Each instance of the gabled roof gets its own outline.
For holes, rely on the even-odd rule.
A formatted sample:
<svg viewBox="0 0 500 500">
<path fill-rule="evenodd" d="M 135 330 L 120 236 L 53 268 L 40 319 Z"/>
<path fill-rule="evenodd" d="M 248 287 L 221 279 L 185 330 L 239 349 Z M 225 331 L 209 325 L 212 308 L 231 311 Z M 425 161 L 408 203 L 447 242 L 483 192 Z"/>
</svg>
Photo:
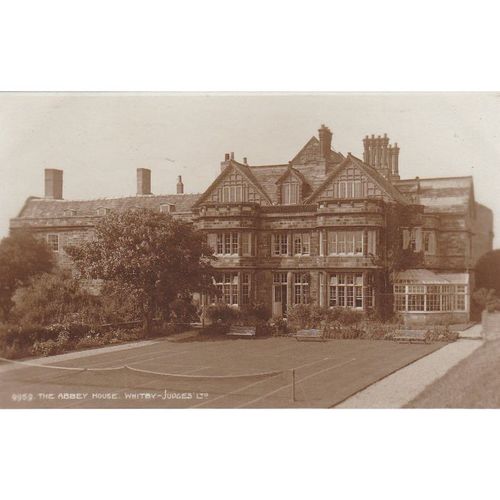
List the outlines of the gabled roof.
<svg viewBox="0 0 500 500">
<path fill-rule="evenodd" d="M 315 146 L 318 145 L 319 147 L 319 140 L 314 136 L 312 136 L 309 140 L 300 150 L 294 157 L 290 162 L 291 164 L 295 163 L 298 159 L 306 150 L 311 148 L 311 146 Z"/>
<path fill-rule="evenodd" d="M 263 188 L 248 165 L 243 164 L 231 159 L 227 165 L 211 184 L 194 205 L 197 206 L 205 201 L 213 190 L 228 174 L 233 168 L 239 171 L 256 190 L 265 199 L 272 205 L 272 201 L 268 194 Z"/>
<path fill-rule="evenodd" d="M 293 174 L 296 175 L 303 184 L 308 184 L 308 183 L 304 175 L 298 170 L 289 165 L 289 166 L 283 173 L 276 181 L 275 183 L 278 184 L 282 182 L 289 176 Z"/>
<path fill-rule="evenodd" d="M 306 201 L 306 203 L 310 203 L 318 197 L 340 172 L 350 164 L 352 164 L 358 167 L 369 177 L 391 198 L 404 205 L 409 204 L 407 200 L 398 189 L 397 189 L 374 168 L 366 164 L 361 160 L 350 153 L 339 165 L 334 167 L 321 185 L 310 195 Z"/>
<path fill-rule="evenodd" d="M 319 151 L 320 142 L 316 136 L 312 136 L 309 140 L 300 150 L 294 157 L 290 162 L 291 164 L 300 163 L 300 157 L 309 149 L 314 155 L 316 157 L 315 160 L 319 160 L 323 159 Z M 333 164 L 342 162 L 345 158 L 344 155 L 332 149 L 331 148 L 330 154 L 328 159 L 329 163 L 333 163 Z"/>
<path fill-rule="evenodd" d="M 76 210 L 76 217 L 96 217 L 98 208 L 108 208 L 114 211 L 122 211 L 136 207 L 158 210 L 161 204 L 168 204 L 175 205 L 176 209 L 176 213 L 186 213 L 190 211 L 200 195 L 196 194 L 177 194 L 173 195 L 157 195 L 135 196 L 116 198 L 109 198 L 90 200 L 56 200 L 32 197 L 28 198 L 16 219 L 49 218 L 60 218 L 65 217 L 64 212 L 67 210 Z"/>
</svg>

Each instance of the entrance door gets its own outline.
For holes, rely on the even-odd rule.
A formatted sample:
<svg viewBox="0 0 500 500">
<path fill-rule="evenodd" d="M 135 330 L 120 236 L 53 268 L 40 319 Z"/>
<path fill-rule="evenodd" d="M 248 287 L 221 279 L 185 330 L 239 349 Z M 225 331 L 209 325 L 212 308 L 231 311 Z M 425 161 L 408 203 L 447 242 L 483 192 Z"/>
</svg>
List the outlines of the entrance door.
<svg viewBox="0 0 500 500">
<path fill-rule="evenodd" d="M 282 317 L 286 316 L 287 308 L 287 273 L 275 273 L 273 279 L 273 305 L 272 309 L 273 313 L 273 317 Z"/>
</svg>

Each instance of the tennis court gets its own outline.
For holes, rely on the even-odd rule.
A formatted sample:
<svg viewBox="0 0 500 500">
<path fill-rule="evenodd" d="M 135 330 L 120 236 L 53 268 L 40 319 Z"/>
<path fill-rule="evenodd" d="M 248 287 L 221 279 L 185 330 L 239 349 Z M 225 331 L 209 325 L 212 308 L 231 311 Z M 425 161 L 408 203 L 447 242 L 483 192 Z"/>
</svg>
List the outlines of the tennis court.
<svg viewBox="0 0 500 500">
<path fill-rule="evenodd" d="M 110 352 L 103 352 L 97 349 L 74 359 L 15 362 L 0 362 L 0 407 L 7 408 L 322 408 L 331 407 L 353 394 L 402 367 L 442 347 L 443 343 L 425 344 L 400 344 L 388 341 L 348 340 L 333 340 L 325 342 L 299 342 L 290 338 L 268 338 L 264 339 L 234 339 L 210 341 L 173 342 L 164 340 Z"/>
</svg>

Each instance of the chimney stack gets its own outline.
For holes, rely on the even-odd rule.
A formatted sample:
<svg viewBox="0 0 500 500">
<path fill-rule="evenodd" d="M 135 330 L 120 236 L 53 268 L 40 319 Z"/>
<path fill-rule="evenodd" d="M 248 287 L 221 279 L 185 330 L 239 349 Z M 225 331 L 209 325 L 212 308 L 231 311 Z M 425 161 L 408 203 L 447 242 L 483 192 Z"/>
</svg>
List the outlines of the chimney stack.
<svg viewBox="0 0 500 500">
<path fill-rule="evenodd" d="M 247 158 L 248 157 L 244 157 L 243 159 L 243 163 L 244 165 L 248 165 Z"/>
<path fill-rule="evenodd" d="M 320 144 L 320 150 L 322 158 L 328 159 L 330 155 L 332 140 L 332 133 L 329 128 L 322 124 L 318 132 Z"/>
<path fill-rule="evenodd" d="M 221 162 L 220 167 L 221 172 L 224 170 L 229 163 L 230 161 L 230 155 L 229 153 L 225 153 L 224 161 Z M 233 154 L 234 156 L 234 153 Z"/>
<path fill-rule="evenodd" d="M 363 156 L 364 162 L 376 169 L 388 180 L 395 179 L 399 179 L 398 164 L 397 156 L 399 153 L 399 149 L 397 146 L 397 142 L 394 147 L 389 144 L 389 139 L 386 132 L 382 138 L 380 135 L 376 137 L 372 134 L 370 138 L 367 134 L 363 140 L 364 149 Z"/>
<path fill-rule="evenodd" d="M 59 200 L 63 200 L 63 171 L 55 169 L 45 169 L 45 198 L 50 199 Z"/>
<path fill-rule="evenodd" d="M 182 181 L 182 178 L 179 174 L 178 178 L 177 187 L 177 194 L 184 194 L 184 185 Z"/>
<path fill-rule="evenodd" d="M 144 168 L 137 168 L 137 195 L 151 195 L 151 170 Z"/>
</svg>

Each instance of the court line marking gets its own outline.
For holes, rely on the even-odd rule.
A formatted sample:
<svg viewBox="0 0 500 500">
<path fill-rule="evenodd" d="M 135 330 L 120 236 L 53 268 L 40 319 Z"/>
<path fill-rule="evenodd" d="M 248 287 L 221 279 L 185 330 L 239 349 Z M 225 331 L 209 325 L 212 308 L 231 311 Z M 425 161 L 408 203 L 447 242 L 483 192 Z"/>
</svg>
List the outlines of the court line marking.
<svg viewBox="0 0 500 500">
<path fill-rule="evenodd" d="M 234 390 L 230 392 L 219 396 L 213 399 L 188 407 L 189 408 L 197 408 L 235 394 L 264 382 L 284 373 L 292 369 L 286 369 L 288 370 L 283 370 L 275 375 L 265 379 L 257 381 L 243 387 Z M 324 361 L 331 359 L 331 358 L 327 357 L 322 359 L 307 363 L 294 368 L 297 369 L 301 368 Z"/>
<path fill-rule="evenodd" d="M 329 370 L 343 366 L 344 366 L 356 360 L 353 358 L 342 363 L 324 369 L 302 378 L 297 380 L 296 384 L 304 381 L 320 374 Z M 236 408 L 243 408 L 247 406 L 255 403 L 282 390 L 293 386 L 291 383 L 272 391 L 257 398 L 249 402 L 242 404 Z"/>
</svg>

